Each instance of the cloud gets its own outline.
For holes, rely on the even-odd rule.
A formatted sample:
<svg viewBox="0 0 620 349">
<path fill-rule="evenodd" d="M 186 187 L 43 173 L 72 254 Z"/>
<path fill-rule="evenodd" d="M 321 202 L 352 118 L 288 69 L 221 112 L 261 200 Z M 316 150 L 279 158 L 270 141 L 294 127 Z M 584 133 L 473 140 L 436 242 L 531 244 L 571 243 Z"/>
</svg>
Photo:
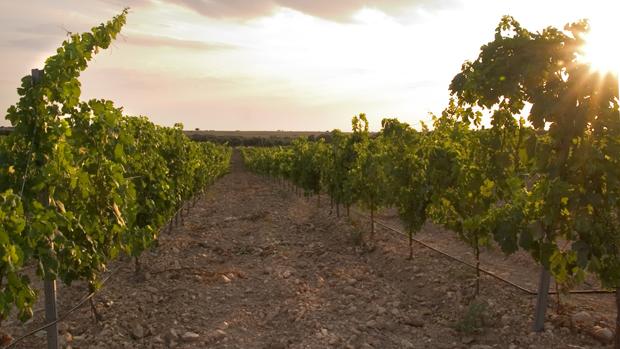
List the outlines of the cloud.
<svg viewBox="0 0 620 349">
<path fill-rule="evenodd" d="M 40 23 L 42 24 L 23 25 L 0 32 L 0 47 L 4 47 L 12 49 L 18 49 L 30 52 L 35 51 L 46 51 L 54 49 L 64 39 L 67 32 L 61 25 L 50 23 Z"/>
<path fill-rule="evenodd" d="M 297 0 L 279 0 L 278 4 L 283 7 L 287 7 L 313 16 L 332 20 L 343 21 L 349 20 L 354 13 L 365 8 L 369 8 L 378 10 L 392 16 L 397 16 L 407 9 L 423 7 L 435 7 L 439 3 L 444 1 L 420 0 L 344 0 L 339 1 L 327 0 L 317 0 L 313 1 Z"/>
<path fill-rule="evenodd" d="M 277 4 L 272 0 L 255 0 L 251 1 L 243 0 L 166 0 L 170 3 L 189 8 L 207 17 L 222 18 L 231 18 L 248 19 L 262 16 L 270 14 L 275 8 Z"/>
<path fill-rule="evenodd" d="M 208 51 L 215 50 L 231 49 L 233 46 L 225 44 L 179 39 L 169 37 L 138 34 L 125 35 L 122 40 L 128 44 L 137 46 L 148 47 L 167 47 L 184 49 Z"/>
<path fill-rule="evenodd" d="M 16 29 L 16 32 L 27 34 L 32 34 L 40 36 L 47 35 L 52 35 L 55 33 L 65 33 L 69 30 L 65 29 L 61 24 L 50 23 L 49 22 L 45 23 L 38 23 L 30 25 L 25 26 L 21 26 Z"/>
<path fill-rule="evenodd" d="M 289 8 L 316 17 L 337 21 L 349 21 L 352 15 L 361 9 L 368 8 L 379 10 L 391 16 L 397 16 L 404 10 L 415 8 L 441 8 L 453 2 L 453 0 L 329 0 L 255 0 L 251 1 L 243 0 L 167 0 L 168 2 L 189 8 L 207 17 L 222 18 L 249 19 L 269 15 L 279 7 Z"/>
<path fill-rule="evenodd" d="M 0 43 L 0 47 L 5 47 L 11 49 L 17 49 L 31 51 L 39 52 L 43 50 L 50 50 L 57 46 L 57 44 L 50 41 L 49 37 L 40 36 L 38 37 L 27 37 L 19 39 L 11 39 L 4 42 Z"/>
<path fill-rule="evenodd" d="M 105 4 L 113 5 L 119 8 L 129 7 L 130 8 L 149 6 L 153 4 L 153 0 L 97 0 Z"/>
</svg>

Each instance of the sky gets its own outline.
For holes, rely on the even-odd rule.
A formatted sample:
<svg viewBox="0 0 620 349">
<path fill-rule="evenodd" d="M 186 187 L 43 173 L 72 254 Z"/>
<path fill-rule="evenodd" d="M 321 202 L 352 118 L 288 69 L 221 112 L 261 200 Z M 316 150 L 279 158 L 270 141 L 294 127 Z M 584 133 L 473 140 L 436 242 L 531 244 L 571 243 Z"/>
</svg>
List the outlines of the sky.
<svg viewBox="0 0 620 349">
<path fill-rule="evenodd" d="M 372 131 L 379 129 L 381 118 L 395 117 L 414 126 L 431 119 L 429 113 L 440 113 L 448 103 L 450 82 L 465 60 L 476 59 L 480 46 L 493 39 L 494 30 L 502 15 L 511 15 L 529 30 L 537 31 L 549 26 L 563 27 L 567 23 L 588 17 L 593 28 L 611 26 L 620 14 L 620 0 L 572 0 L 153 0 L 0 0 L 0 108 L 4 111 L 18 99 L 16 90 L 22 77 L 33 68 L 42 68 L 46 57 L 52 55 L 69 32 L 81 32 L 108 20 L 128 6 L 131 10 L 121 35 L 109 49 L 98 54 L 81 77 L 83 99 L 103 98 L 112 100 L 129 115 L 146 115 L 155 123 L 169 126 L 181 121 L 186 129 L 217 130 L 295 130 L 324 131 L 336 128 L 349 131 L 351 118 L 358 113 L 367 113 Z M 0 125 L 11 125 L 2 118 Z"/>
</svg>

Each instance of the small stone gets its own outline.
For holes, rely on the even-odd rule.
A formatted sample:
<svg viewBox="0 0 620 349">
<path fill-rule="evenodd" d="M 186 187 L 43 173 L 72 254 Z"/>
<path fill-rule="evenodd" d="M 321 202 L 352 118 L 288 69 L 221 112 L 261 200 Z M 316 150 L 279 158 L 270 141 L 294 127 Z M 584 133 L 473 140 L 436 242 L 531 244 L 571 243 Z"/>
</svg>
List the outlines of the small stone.
<svg viewBox="0 0 620 349">
<path fill-rule="evenodd" d="M 174 329 L 170 329 L 168 333 L 166 334 L 166 338 L 168 341 L 169 342 L 178 339 L 179 336 L 177 331 Z"/>
<path fill-rule="evenodd" d="M 400 342 L 402 348 L 405 348 L 410 349 L 415 348 L 415 345 L 411 342 L 405 339 L 402 339 Z"/>
<path fill-rule="evenodd" d="M 224 275 L 221 276 L 224 283 L 230 283 L 231 281 L 231 280 L 228 276 Z"/>
<path fill-rule="evenodd" d="M 66 323 L 64 322 L 62 322 L 58 324 L 58 330 L 60 334 L 63 334 L 69 331 L 69 325 Z"/>
<path fill-rule="evenodd" d="M 359 295 L 359 290 L 354 287 L 348 286 L 346 287 L 344 287 L 343 292 L 344 294 L 351 295 Z"/>
<path fill-rule="evenodd" d="M 66 332 L 59 337 L 59 342 L 61 346 L 67 348 L 65 347 L 70 346 L 70 344 L 73 340 L 73 336 L 68 332 Z"/>
<path fill-rule="evenodd" d="M 571 317 L 572 322 L 576 325 L 588 326 L 592 323 L 593 319 L 591 314 L 585 311 L 580 311 L 580 312 L 573 314 Z"/>
<path fill-rule="evenodd" d="M 140 339 L 144 337 L 145 333 L 144 329 L 141 324 L 137 323 L 133 323 L 130 327 L 130 333 L 133 339 Z"/>
<path fill-rule="evenodd" d="M 111 336 L 112 334 L 112 330 L 111 328 L 106 326 L 99 332 L 98 336 L 101 338 L 107 338 Z"/>
<path fill-rule="evenodd" d="M 386 313 L 386 308 L 379 306 L 377 306 L 376 311 L 378 315 L 382 315 Z"/>
<path fill-rule="evenodd" d="M 610 343 L 614 340 L 614 336 L 613 332 L 609 329 L 607 328 L 603 328 L 599 326 L 594 326 L 592 330 L 592 334 L 596 339 L 605 344 Z"/>
<path fill-rule="evenodd" d="M 292 274 L 291 271 L 287 270 L 282 273 L 282 277 L 285 279 L 289 278 Z"/>
<path fill-rule="evenodd" d="M 461 338 L 461 342 L 464 344 L 470 344 L 474 342 L 476 340 L 472 337 L 468 336 Z"/>
<path fill-rule="evenodd" d="M 279 342 L 273 341 L 265 346 L 264 349 L 286 349 L 287 347 L 283 342 Z"/>
<path fill-rule="evenodd" d="M 213 332 L 210 337 L 213 339 L 211 340 L 218 341 L 224 339 L 226 336 L 226 332 L 222 330 L 218 329 Z"/>
<path fill-rule="evenodd" d="M 40 331 L 36 333 L 35 332 L 35 337 L 40 338 L 46 337 L 46 335 L 47 335 L 45 331 Z"/>
<path fill-rule="evenodd" d="M 398 329 L 398 325 L 394 322 L 390 321 L 387 321 L 382 324 L 383 329 L 387 331 L 392 332 L 396 331 Z"/>
<path fill-rule="evenodd" d="M 511 315 L 505 314 L 503 315 L 502 315 L 500 320 L 502 324 L 507 325 L 511 323 L 512 321 Z"/>
<path fill-rule="evenodd" d="M 425 324 L 424 321 L 416 317 L 412 317 L 403 321 L 404 324 L 414 327 L 418 327 L 419 328 L 424 327 Z"/>
<path fill-rule="evenodd" d="M 200 339 L 200 335 L 196 333 L 192 332 L 185 332 L 181 337 L 182 341 L 185 342 L 195 342 L 199 340 Z"/>
</svg>

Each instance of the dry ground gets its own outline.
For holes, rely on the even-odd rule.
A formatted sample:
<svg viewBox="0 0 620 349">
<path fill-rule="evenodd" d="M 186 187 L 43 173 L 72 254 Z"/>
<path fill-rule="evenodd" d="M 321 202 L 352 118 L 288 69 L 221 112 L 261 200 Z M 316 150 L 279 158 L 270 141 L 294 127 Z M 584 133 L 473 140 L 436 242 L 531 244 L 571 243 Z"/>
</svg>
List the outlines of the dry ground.
<svg viewBox="0 0 620 349">
<path fill-rule="evenodd" d="M 216 183 L 191 211 L 183 226 L 161 236 L 159 246 L 142 257 L 144 273 L 136 276 L 131 260 L 121 260 L 111 267 L 120 269 L 96 298 L 96 305 L 104 320 L 94 324 L 89 307 L 84 307 L 62 324 L 63 342 L 73 348 L 466 348 L 590 348 L 602 345 L 573 322 L 570 316 L 557 315 L 550 309 L 547 330 L 539 335 L 530 332 L 534 298 L 488 278 L 483 279 L 482 292 L 476 301 L 472 300 L 474 272 L 416 245 L 414 261 L 406 261 L 407 246 L 401 239 L 382 231 L 377 232 L 376 242 L 359 244 L 358 233 L 366 229 L 367 224 L 329 215 L 329 208 L 316 208 L 316 201 L 300 198 L 269 180 L 246 172 L 236 156 L 231 173 Z M 85 286 L 78 284 L 60 289 L 61 314 L 87 292 Z M 14 323 L 3 324 L 15 337 L 40 323 L 40 318 L 21 327 Z M 23 341 L 17 348 L 43 348 L 45 341 L 44 334 Z M 609 320 L 589 309 L 592 324 L 610 326 Z"/>
</svg>

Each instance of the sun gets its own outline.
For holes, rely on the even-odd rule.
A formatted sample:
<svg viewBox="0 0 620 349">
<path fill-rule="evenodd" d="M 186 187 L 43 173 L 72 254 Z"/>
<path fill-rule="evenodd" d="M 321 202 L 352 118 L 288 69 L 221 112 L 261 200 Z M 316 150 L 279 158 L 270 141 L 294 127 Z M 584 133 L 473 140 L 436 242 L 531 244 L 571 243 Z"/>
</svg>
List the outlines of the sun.
<svg viewBox="0 0 620 349">
<path fill-rule="evenodd" d="M 590 30 L 585 36 L 585 44 L 582 49 L 582 60 L 587 64 L 589 64 L 592 70 L 602 73 L 611 73 L 617 75 L 620 70 L 620 35 L 618 35 L 618 27 L 606 21 L 592 23 Z"/>
</svg>

